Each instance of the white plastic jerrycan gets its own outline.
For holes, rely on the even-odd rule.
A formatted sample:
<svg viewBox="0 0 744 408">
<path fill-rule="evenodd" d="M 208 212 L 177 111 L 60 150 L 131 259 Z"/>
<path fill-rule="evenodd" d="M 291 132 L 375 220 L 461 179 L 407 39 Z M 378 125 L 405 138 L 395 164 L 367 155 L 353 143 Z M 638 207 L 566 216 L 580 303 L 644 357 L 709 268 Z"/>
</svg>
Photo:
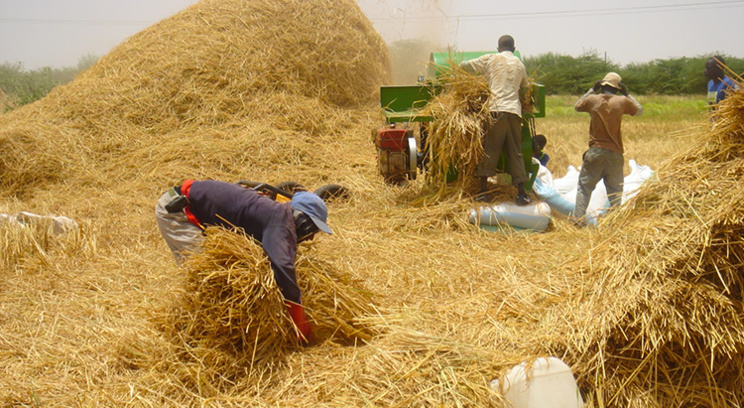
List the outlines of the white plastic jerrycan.
<svg viewBox="0 0 744 408">
<path fill-rule="evenodd" d="M 530 367 L 525 363 L 516 366 L 501 378 L 492 380 L 490 384 L 493 391 L 501 393 L 515 408 L 583 408 L 584 403 L 570 368 L 558 358 L 549 357 L 547 358 L 538 358 Z"/>
</svg>

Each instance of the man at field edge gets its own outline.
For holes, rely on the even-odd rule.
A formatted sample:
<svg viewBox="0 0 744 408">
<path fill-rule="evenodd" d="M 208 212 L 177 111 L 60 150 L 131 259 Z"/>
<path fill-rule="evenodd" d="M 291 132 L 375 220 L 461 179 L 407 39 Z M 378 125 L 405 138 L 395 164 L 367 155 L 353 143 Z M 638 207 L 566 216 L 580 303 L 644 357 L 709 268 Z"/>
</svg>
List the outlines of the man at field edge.
<svg viewBox="0 0 744 408">
<path fill-rule="evenodd" d="M 726 98 L 726 94 L 731 90 L 736 89 L 736 85 L 731 78 L 725 75 L 723 68 L 725 61 L 722 56 L 714 56 L 706 60 L 704 74 L 709 81 L 708 84 L 708 91 L 707 95 L 708 105 L 712 108 Z"/>
<path fill-rule="evenodd" d="M 512 178 L 512 183 L 517 186 L 518 192 L 516 199 L 517 205 L 527 205 L 531 201 L 524 188 L 524 183 L 527 179 L 521 147 L 522 143 L 521 129 L 522 125 L 522 117 L 520 93 L 529 86 L 525 65 L 513 54 L 515 50 L 515 41 L 511 35 L 502 35 L 498 41 L 498 54 L 487 54 L 475 59 L 463 61 L 459 65 L 468 71 L 484 75 L 488 82 L 491 93 L 489 100 L 489 109 L 493 120 L 491 124 L 484 129 L 483 144 L 484 154 L 476 169 L 476 175 L 479 179 L 479 191 L 476 201 L 488 202 L 488 177 L 495 176 L 499 158 L 503 149 L 506 154 L 508 171 Z"/>
<path fill-rule="evenodd" d="M 585 219 L 586 212 L 592 193 L 600 179 L 604 182 L 610 203 L 610 209 L 618 206 L 622 203 L 624 152 L 621 131 L 621 123 L 623 115 L 639 116 L 643 114 L 643 107 L 628 92 L 626 87 L 621 81 L 621 76 L 614 72 L 609 72 L 603 79 L 595 82 L 594 86 L 585 93 L 575 104 L 575 111 L 584 112 L 590 113 L 589 148 L 583 155 L 573 216 L 579 226 L 586 225 Z"/>
<path fill-rule="evenodd" d="M 219 226 L 233 230 L 238 229 L 261 244 L 269 259 L 275 280 L 281 291 L 290 316 L 295 324 L 298 338 L 308 344 L 312 338 L 312 330 L 305 316 L 301 301 L 301 292 L 296 280 L 295 263 L 298 243 L 311 240 L 319 230 L 331 235 L 331 231 L 326 223 L 327 217 L 327 208 L 323 200 L 314 193 L 304 191 L 296 192 L 289 203 L 278 202 L 260 194 L 254 190 L 235 184 L 212 180 L 196 181 L 187 179 L 182 185 L 168 189 L 159 199 L 155 211 L 158 226 L 177 263 L 182 263 L 188 254 L 199 250 L 203 235 L 204 226 Z"/>
</svg>

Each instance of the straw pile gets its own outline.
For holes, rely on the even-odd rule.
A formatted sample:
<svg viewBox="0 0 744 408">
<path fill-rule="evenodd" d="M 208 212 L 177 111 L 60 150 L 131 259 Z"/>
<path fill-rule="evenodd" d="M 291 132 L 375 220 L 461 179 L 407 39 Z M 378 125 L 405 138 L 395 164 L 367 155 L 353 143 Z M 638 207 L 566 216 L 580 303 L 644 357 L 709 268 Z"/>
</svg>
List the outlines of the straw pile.
<svg viewBox="0 0 744 408">
<path fill-rule="evenodd" d="M 420 179 L 408 189 L 385 185 L 375 172 L 374 147 L 365 136 L 381 122 L 371 96 L 387 75 L 386 47 L 352 1 L 205 0 L 129 39 L 78 79 L 39 102 L 0 116 L 0 193 L 4 212 L 60 213 L 87 224 L 79 242 L 36 246 L 33 240 L 3 231 L 7 251 L 0 289 L 0 406 L 237 406 L 504 407 L 499 395 L 488 389 L 488 381 L 514 365 L 539 356 L 556 355 L 569 362 L 594 406 L 742 406 L 742 385 L 741 262 L 742 189 L 736 183 L 742 172 L 742 94 L 720 108 L 722 118 L 705 139 L 658 171 L 658 181 L 598 229 L 578 231 L 559 223 L 551 234 L 490 234 L 468 225 L 465 217 L 472 203 L 452 196 L 415 206 Z M 260 251 L 238 235 L 214 234 L 186 272 L 176 267 L 155 225 L 152 209 L 162 190 L 188 177 L 230 180 L 295 181 L 311 188 L 334 182 L 350 188 L 350 199 L 329 204 L 332 234 L 301 248 L 297 267 L 306 305 L 321 342 L 311 347 L 297 348 L 283 336 L 292 332 Z M 364 287 L 374 291 L 374 308 Z"/>
<path fill-rule="evenodd" d="M 173 351 L 179 359 L 200 365 L 203 376 L 208 377 L 214 386 L 222 389 L 261 367 L 275 367 L 283 362 L 292 351 L 296 351 L 299 345 L 281 293 L 274 280 L 268 259 L 260 245 L 247 236 L 219 228 L 207 228 L 203 251 L 190 257 L 185 264 L 188 278 L 183 293 L 168 313 L 158 316 L 158 324 L 173 344 Z M 341 344 L 353 344 L 370 339 L 373 333 L 366 327 L 354 321 L 354 317 L 372 314 L 372 305 L 369 293 L 363 290 L 363 285 L 306 255 L 297 262 L 297 278 L 305 300 L 306 314 L 313 327 L 314 343 L 332 341 Z"/>
<path fill-rule="evenodd" d="M 16 217 L 5 214 L 0 214 L 0 271 L 8 274 L 18 271 L 30 271 L 44 268 L 48 266 L 53 254 L 69 256 L 81 256 L 85 253 L 94 250 L 95 243 L 86 236 L 87 232 L 77 228 L 60 235 L 59 231 L 55 231 L 53 219 L 41 217 L 21 223 Z"/>
<path fill-rule="evenodd" d="M 490 90 L 484 77 L 471 74 L 458 66 L 450 62 L 442 75 L 443 91 L 430 101 L 423 110 L 424 114 L 438 118 L 430 124 L 427 142 L 429 159 L 426 180 L 428 187 L 441 196 L 445 194 L 448 188 L 448 179 L 455 171 L 457 176 L 455 191 L 468 191 L 471 186 L 477 165 L 483 153 L 482 143 L 483 129 L 491 120 L 487 104 L 490 94 Z"/>
<path fill-rule="evenodd" d="M 0 186 L 5 194 L 22 196 L 37 187 L 43 187 L 67 178 L 92 178 L 102 170 L 107 180 L 140 179 L 164 170 L 122 171 L 131 165 L 120 161 L 123 154 L 143 151 L 128 157 L 141 163 L 151 161 L 181 165 L 165 178 L 201 169 L 204 163 L 196 157 L 190 164 L 187 157 L 205 149 L 223 149 L 223 166 L 230 165 L 233 171 L 249 157 L 255 161 L 292 160 L 293 147 L 280 132 L 287 132 L 300 142 L 315 138 L 332 138 L 350 119 L 346 109 L 373 103 L 381 84 L 390 80 L 388 49 L 356 4 L 352 0 L 284 1 L 244 1 L 206 0 L 131 37 L 66 86 L 56 88 L 41 102 L 7 115 L 0 137 L 0 174 Z M 153 153 L 151 146 L 157 139 L 164 148 Z M 179 148 L 176 158 L 164 152 Z M 225 147 L 215 145 L 226 138 Z"/>
<path fill-rule="evenodd" d="M 712 130 L 695 145 L 677 155 L 658 171 L 656 180 L 645 188 L 631 203 L 609 219 L 601 243 L 593 248 L 585 259 L 567 265 L 590 278 L 590 287 L 576 297 L 569 307 L 575 307 L 573 327 L 555 347 L 574 361 L 581 381 L 601 390 L 604 403 L 613 406 L 738 406 L 744 398 L 741 367 L 744 363 L 744 314 L 741 307 L 744 280 L 741 275 L 744 258 L 744 210 L 744 192 L 738 180 L 744 170 L 744 94 L 738 91 L 722 103 Z"/>
<path fill-rule="evenodd" d="M 0 270 L 5 271 L 14 271 L 19 264 L 24 264 L 26 259 L 33 259 L 46 260 L 46 253 L 50 236 L 48 229 L 42 228 L 24 228 L 14 220 L 11 222 L 6 222 L 0 218 Z"/>
</svg>

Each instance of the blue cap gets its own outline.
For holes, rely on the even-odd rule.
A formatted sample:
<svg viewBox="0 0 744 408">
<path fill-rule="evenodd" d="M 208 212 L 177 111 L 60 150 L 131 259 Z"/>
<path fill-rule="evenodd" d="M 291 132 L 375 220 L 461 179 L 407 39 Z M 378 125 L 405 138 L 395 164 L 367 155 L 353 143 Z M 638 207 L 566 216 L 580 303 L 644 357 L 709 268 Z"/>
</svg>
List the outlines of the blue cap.
<svg viewBox="0 0 744 408">
<path fill-rule="evenodd" d="M 326 223 L 328 211 L 324 201 L 317 195 L 311 192 L 303 191 L 294 194 L 290 204 L 293 208 L 302 212 L 309 216 L 316 226 L 322 231 L 329 234 L 332 233 L 330 229 Z"/>
</svg>

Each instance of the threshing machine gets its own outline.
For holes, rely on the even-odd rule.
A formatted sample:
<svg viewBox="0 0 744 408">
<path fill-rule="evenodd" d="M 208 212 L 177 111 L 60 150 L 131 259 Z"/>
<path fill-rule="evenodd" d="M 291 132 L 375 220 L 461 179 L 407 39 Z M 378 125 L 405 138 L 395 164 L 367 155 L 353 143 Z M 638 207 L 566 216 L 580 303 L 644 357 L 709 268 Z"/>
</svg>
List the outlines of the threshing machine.
<svg viewBox="0 0 744 408">
<path fill-rule="evenodd" d="M 426 78 L 413 85 L 384 86 L 380 88 L 380 103 L 384 113 L 385 125 L 374 131 L 379 172 L 387 181 L 396 184 L 415 179 L 419 170 L 424 172 L 426 160 L 426 141 L 428 125 L 437 118 L 421 114 L 421 109 L 442 90 L 442 75 L 450 62 L 456 64 L 462 61 L 476 58 L 497 51 L 478 51 L 480 52 L 434 53 L 430 54 Z M 532 94 L 534 110 L 528 113 L 523 113 L 522 138 L 522 149 L 526 171 L 530 178 L 524 186 L 530 190 L 540 166 L 532 164 L 532 137 L 535 133 L 534 118 L 545 117 L 545 89 L 543 85 L 533 84 Z M 506 158 L 503 154 L 498 166 L 501 171 L 506 170 Z M 521 58 L 518 51 L 514 51 L 515 55 Z"/>
</svg>

